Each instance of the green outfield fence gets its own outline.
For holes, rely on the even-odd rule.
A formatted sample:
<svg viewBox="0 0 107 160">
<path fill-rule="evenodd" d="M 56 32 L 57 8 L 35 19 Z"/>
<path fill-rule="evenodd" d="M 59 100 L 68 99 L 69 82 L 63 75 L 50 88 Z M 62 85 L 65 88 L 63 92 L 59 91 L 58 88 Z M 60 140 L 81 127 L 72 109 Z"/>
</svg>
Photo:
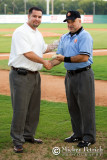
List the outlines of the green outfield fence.
<svg viewBox="0 0 107 160">
<path fill-rule="evenodd" d="M 107 23 L 107 15 L 94 15 L 93 18 L 93 23 L 97 23 L 97 24 L 101 23 L 102 24 Z"/>
</svg>

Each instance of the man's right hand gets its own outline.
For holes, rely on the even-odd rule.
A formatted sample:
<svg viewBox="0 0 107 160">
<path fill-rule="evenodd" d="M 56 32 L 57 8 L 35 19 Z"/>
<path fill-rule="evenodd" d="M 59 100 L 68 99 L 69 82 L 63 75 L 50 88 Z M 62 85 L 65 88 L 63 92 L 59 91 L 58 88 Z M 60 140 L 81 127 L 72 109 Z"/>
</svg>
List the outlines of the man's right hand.
<svg viewBox="0 0 107 160">
<path fill-rule="evenodd" d="M 50 61 L 48 60 L 44 60 L 43 66 L 48 70 L 52 69 L 52 65 Z"/>
</svg>

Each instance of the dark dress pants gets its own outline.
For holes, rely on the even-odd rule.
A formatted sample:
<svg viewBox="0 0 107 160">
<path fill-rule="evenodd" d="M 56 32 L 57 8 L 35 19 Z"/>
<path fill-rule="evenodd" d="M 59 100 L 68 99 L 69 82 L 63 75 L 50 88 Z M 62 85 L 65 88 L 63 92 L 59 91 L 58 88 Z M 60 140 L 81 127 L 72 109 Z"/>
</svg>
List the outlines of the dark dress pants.
<svg viewBox="0 0 107 160">
<path fill-rule="evenodd" d="M 74 134 L 78 137 L 83 137 L 83 140 L 90 141 L 95 141 L 96 137 L 95 117 L 95 99 L 94 80 L 94 75 L 92 69 L 87 70 L 89 71 L 83 71 L 74 75 L 70 74 L 72 73 L 67 73 L 65 79 L 66 94 L 67 98 L 69 112 L 70 114 L 72 127 Z"/>
<path fill-rule="evenodd" d="M 19 75 L 16 70 L 11 70 L 9 75 L 10 85 L 11 96 L 13 111 L 13 115 L 11 127 L 11 135 L 14 145 L 22 145 L 25 141 L 25 137 L 26 139 L 33 138 L 35 134 L 35 133 L 39 120 L 40 107 L 41 89 L 41 81 L 39 72 L 35 73 L 36 74 L 28 73 L 26 74 L 28 75 Z"/>
</svg>

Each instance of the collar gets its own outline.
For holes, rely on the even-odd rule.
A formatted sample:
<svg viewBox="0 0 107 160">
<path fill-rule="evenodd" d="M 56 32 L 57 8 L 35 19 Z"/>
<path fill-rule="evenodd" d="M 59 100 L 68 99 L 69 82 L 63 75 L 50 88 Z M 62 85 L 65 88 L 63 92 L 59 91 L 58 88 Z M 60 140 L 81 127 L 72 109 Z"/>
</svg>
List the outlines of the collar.
<svg viewBox="0 0 107 160">
<path fill-rule="evenodd" d="M 37 31 L 37 27 L 34 31 L 28 24 L 29 23 L 25 23 L 25 24 L 30 31 L 35 32 Z"/>
<path fill-rule="evenodd" d="M 81 32 L 82 29 L 83 31 L 83 27 L 82 26 L 79 30 L 74 33 L 69 32 L 69 33 L 71 36 L 71 37 L 75 34 L 79 35 L 78 34 Z"/>
</svg>

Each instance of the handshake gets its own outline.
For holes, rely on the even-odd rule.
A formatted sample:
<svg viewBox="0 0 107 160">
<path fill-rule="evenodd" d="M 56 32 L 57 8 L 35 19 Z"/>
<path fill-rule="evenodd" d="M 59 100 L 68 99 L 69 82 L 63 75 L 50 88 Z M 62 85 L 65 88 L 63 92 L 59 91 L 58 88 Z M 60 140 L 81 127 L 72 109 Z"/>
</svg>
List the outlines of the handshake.
<svg viewBox="0 0 107 160">
<path fill-rule="evenodd" d="M 52 60 L 44 60 L 43 66 L 48 70 L 52 69 L 53 66 L 54 68 L 54 66 L 59 64 L 64 61 L 64 56 L 60 55 L 54 55 L 52 58 Z"/>
<path fill-rule="evenodd" d="M 44 60 L 43 66 L 48 70 L 52 69 L 53 66 L 51 61 L 49 60 Z"/>
</svg>

